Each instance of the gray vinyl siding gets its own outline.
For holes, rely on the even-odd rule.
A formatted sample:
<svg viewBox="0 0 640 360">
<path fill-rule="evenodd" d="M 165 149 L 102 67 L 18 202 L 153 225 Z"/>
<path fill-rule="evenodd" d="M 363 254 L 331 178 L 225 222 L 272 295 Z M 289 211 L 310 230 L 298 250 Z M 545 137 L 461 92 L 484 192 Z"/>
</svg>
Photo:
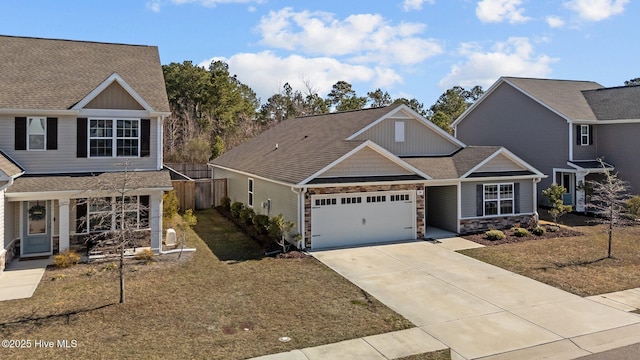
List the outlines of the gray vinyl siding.
<svg viewBox="0 0 640 360">
<path fill-rule="evenodd" d="M 579 126 L 573 125 L 573 136 L 574 138 L 572 142 L 573 150 L 573 160 L 592 160 L 597 158 L 597 132 L 598 134 L 597 126 L 592 126 L 593 132 L 591 135 L 593 138 L 593 145 L 577 145 L 577 139 L 579 128 Z"/>
<path fill-rule="evenodd" d="M 359 140 L 371 140 L 396 155 L 401 156 L 436 155 L 448 155 L 458 150 L 459 146 L 448 140 L 440 134 L 414 119 L 404 118 L 390 118 L 382 121 L 356 137 Z M 404 121 L 405 138 L 403 142 L 395 142 L 395 121 Z"/>
<path fill-rule="evenodd" d="M 428 226 L 432 226 L 444 229 L 450 231 L 457 232 L 457 226 L 458 222 L 457 215 L 457 186 L 435 186 L 426 188 L 427 198 L 426 196 L 427 207 L 426 222 Z"/>
<path fill-rule="evenodd" d="M 398 175 L 414 174 L 373 150 L 366 147 L 339 163 L 319 176 L 320 177 L 362 176 Z"/>
<path fill-rule="evenodd" d="M 609 125 L 599 125 L 597 131 L 598 137 L 596 138 L 599 156 L 603 157 L 606 162 L 614 165 L 620 179 L 628 181 L 632 187 L 631 192 L 634 194 L 640 194 L 640 156 L 638 153 L 638 141 L 640 133 L 640 124 L 613 124 Z"/>
<path fill-rule="evenodd" d="M 292 221 L 298 225 L 298 198 L 297 194 L 292 191 L 290 186 L 284 185 L 253 177 L 251 177 L 254 181 L 254 203 L 253 208 L 256 213 L 272 216 L 282 214 L 285 220 Z M 231 200 L 231 202 L 241 202 L 247 205 L 248 201 L 248 180 L 250 176 L 218 168 L 214 168 L 214 179 L 227 178 L 227 195 Z M 271 199 L 271 209 L 267 215 L 267 209 L 262 207 L 262 203 L 267 201 L 267 199 Z"/>
<path fill-rule="evenodd" d="M 158 138 L 158 120 L 154 118 L 150 123 L 150 156 L 130 158 L 121 157 L 103 158 L 77 158 L 77 117 L 58 117 L 58 150 L 37 151 L 15 150 L 15 117 L 11 116 L 0 117 L 0 147 L 6 154 L 17 162 L 25 169 L 27 174 L 43 174 L 88 172 L 121 171 L 124 167 L 124 162 L 128 161 L 129 170 L 156 170 L 158 162 L 157 156 Z"/>
<path fill-rule="evenodd" d="M 528 179 L 526 180 L 504 181 L 489 181 L 467 182 L 462 183 L 461 192 L 461 218 L 472 218 L 477 217 L 477 185 L 482 184 L 519 183 L 519 188 L 520 214 L 531 213 L 535 211 L 534 207 L 533 190 L 533 180 Z"/>
<path fill-rule="evenodd" d="M 542 105 L 506 84 L 501 84 L 469 113 L 467 117 L 457 125 L 456 135 L 460 140 L 468 145 L 480 145 L 503 146 L 532 166 L 549 177 L 542 179 L 538 187 L 538 192 L 550 186 L 552 182 L 553 168 L 567 168 L 567 162 L 569 158 L 569 126 L 565 120 Z M 571 143 L 576 143 L 574 138 Z"/>
</svg>

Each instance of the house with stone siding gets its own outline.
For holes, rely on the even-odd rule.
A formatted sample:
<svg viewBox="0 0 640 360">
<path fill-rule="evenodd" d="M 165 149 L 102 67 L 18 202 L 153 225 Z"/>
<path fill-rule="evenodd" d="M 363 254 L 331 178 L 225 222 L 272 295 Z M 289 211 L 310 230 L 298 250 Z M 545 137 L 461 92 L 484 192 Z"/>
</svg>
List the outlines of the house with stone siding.
<svg viewBox="0 0 640 360">
<path fill-rule="evenodd" d="M 7 36 L 0 36 L 0 164 L 0 272 L 13 257 L 28 258 L 46 256 L 75 247 L 83 248 L 87 239 L 99 233 L 116 230 L 118 220 L 113 210 L 116 202 L 126 202 L 126 217 L 134 221 L 141 245 L 160 251 L 162 234 L 162 197 L 164 192 L 172 189 L 169 173 L 162 168 L 162 122 L 170 111 L 157 47 L 146 46 Z M 122 192 L 113 188 L 125 186 L 126 196 L 121 200 Z"/>
<path fill-rule="evenodd" d="M 494 228 L 507 228 L 516 224 L 526 225 L 537 219 L 536 204 L 537 183 L 545 176 L 504 147 L 496 146 L 467 146 L 402 103 L 385 107 L 301 117 L 286 120 L 210 162 L 215 179 L 226 179 L 227 195 L 232 202 L 242 202 L 257 213 L 272 216 L 282 214 L 285 219 L 294 222 L 298 248 L 317 249 L 430 238 L 444 230 L 451 233 L 472 233 Z"/>
</svg>

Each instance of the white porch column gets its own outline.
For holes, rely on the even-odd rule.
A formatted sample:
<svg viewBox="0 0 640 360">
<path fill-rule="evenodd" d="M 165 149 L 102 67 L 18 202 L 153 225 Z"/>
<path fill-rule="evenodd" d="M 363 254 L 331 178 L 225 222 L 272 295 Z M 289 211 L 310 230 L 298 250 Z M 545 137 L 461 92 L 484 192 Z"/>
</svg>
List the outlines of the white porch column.
<svg viewBox="0 0 640 360">
<path fill-rule="evenodd" d="M 582 172 L 577 172 L 575 176 L 576 176 L 576 182 L 575 186 L 576 200 L 575 202 L 576 206 L 576 211 L 581 212 L 586 212 L 586 202 L 585 189 L 584 189 L 586 173 Z"/>
<path fill-rule="evenodd" d="M 163 198 L 162 199 L 163 192 L 157 192 L 150 195 L 150 210 L 149 212 L 150 216 L 151 240 L 151 248 L 154 252 L 159 253 L 162 248 L 162 206 Z"/>
<path fill-rule="evenodd" d="M 59 247 L 59 251 L 62 252 L 69 249 L 70 245 L 70 225 L 69 221 L 70 217 L 70 199 L 58 199 L 58 213 L 59 219 L 58 223 Z"/>
</svg>

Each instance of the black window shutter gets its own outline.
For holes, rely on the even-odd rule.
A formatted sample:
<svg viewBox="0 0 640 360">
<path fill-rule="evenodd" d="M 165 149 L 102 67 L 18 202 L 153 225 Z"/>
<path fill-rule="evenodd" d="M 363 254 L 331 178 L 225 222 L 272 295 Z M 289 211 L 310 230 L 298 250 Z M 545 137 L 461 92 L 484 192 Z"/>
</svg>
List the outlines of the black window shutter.
<svg viewBox="0 0 640 360">
<path fill-rule="evenodd" d="M 593 140 L 594 136 L 593 129 L 594 129 L 593 125 L 589 125 L 589 145 L 593 145 Z"/>
<path fill-rule="evenodd" d="M 76 199 L 76 233 L 85 233 L 87 228 L 87 214 L 88 216 L 87 207 L 87 199 Z"/>
<path fill-rule="evenodd" d="M 520 212 L 520 183 L 514 183 L 514 212 L 515 214 L 519 214 Z"/>
<path fill-rule="evenodd" d="M 484 214 L 484 188 L 482 184 L 478 184 L 476 187 L 477 191 L 476 195 L 477 199 L 477 216 L 483 216 Z"/>
<path fill-rule="evenodd" d="M 150 156 L 150 119 L 141 119 L 141 130 L 140 137 L 141 135 L 140 144 L 140 157 L 146 157 Z"/>
<path fill-rule="evenodd" d="M 576 125 L 576 145 L 582 145 L 581 142 L 581 129 L 580 125 Z"/>
<path fill-rule="evenodd" d="M 15 150 L 26 150 L 27 142 L 27 121 L 26 117 L 15 117 Z"/>
<path fill-rule="evenodd" d="M 77 158 L 87 158 L 87 134 L 88 118 L 77 118 Z"/>
<path fill-rule="evenodd" d="M 46 129 L 46 146 L 47 150 L 57 150 L 58 146 L 57 142 L 58 128 L 58 118 L 47 118 Z"/>
<path fill-rule="evenodd" d="M 144 195 L 140 196 L 140 226 L 141 228 L 145 228 L 149 227 L 149 223 L 150 203 L 150 196 L 148 195 Z"/>
</svg>

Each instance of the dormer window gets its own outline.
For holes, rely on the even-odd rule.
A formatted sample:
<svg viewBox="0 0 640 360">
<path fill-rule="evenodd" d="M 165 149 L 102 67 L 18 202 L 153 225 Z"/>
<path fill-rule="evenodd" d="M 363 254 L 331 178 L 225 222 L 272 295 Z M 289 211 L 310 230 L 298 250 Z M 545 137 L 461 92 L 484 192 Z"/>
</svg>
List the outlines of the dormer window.
<svg viewBox="0 0 640 360">
<path fill-rule="evenodd" d="M 27 139 L 28 139 L 27 148 L 29 150 L 46 150 L 46 117 L 27 117 L 28 124 L 27 129 L 28 134 Z"/>
</svg>

